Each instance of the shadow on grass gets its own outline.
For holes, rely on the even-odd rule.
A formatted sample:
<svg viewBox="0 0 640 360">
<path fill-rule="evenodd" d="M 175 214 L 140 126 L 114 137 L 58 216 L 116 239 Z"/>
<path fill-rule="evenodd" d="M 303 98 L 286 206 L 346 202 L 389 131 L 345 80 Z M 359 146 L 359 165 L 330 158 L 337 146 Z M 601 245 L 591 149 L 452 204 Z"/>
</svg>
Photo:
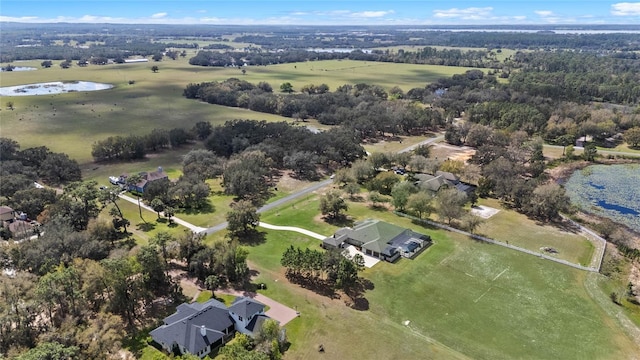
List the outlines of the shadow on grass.
<svg viewBox="0 0 640 360">
<path fill-rule="evenodd" d="M 147 232 L 154 230 L 156 225 L 154 224 L 156 223 L 147 222 L 145 223 L 140 223 L 136 224 L 136 229 L 140 231 Z"/>
<path fill-rule="evenodd" d="M 327 297 L 331 299 L 339 299 L 340 297 L 335 291 L 332 285 L 329 281 L 313 276 L 305 276 L 302 274 L 298 274 L 291 272 L 287 272 L 286 276 L 289 281 L 302 287 L 303 288 L 310 290 L 320 295 Z"/>
<path fill-rule="evenodd" d="M 342 215 L 337 217 L 332 217 L 326 216 L 323 218 L 326 223 L 336 226 L 343 227 L 349 227 L 353 226 L 354 222 L 354 220 L 346 216 Z"/>
<path fill-rule="evenodd" d="M 388 208 L 383 205 L 377 204 L 373 204 L 369 206 L 370 209 L 374 211 L 381 212 L 385 212 L 389 210 Z"/>
<path fill-rule="evenodd" d="M 184 208 L 180 210 L 180 213 L 187 214 L 187 215 L 202 214 L 207 214 L 215 212 L 215 207 L 208 199 L 205 203 L 200 206 L 196 208 Z"/>
<path fill-rule="evenodd" d="M 350 299 L 345 303 L 354 310 L 365 311 L 369 310 L 370 305 L 368 300 L 364 296 L 365 292 L 369 290 L 373 290 L 376 286 L 370 280 L 360 277 L 356 283 L 352 287 L 345 291 L 345 293 Z"/>
<path fill-rule="evenodd" d="M 241 234 L 237 237 L 241 244 L 245 245 L 256 246 L 262 244 L 266 241 L 266 232 L 262 232 L 255 230 L 250 230 Z"/>
</svg>

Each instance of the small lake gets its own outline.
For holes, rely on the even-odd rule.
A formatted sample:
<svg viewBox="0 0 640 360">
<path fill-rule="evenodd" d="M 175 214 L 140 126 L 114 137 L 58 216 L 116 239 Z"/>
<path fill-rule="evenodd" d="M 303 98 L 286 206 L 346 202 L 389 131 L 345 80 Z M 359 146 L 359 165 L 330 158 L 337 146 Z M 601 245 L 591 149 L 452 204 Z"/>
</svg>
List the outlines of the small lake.
<svg viewBox="0 0 640 360">
<path fill-rule="evenodd" d="M 11 71 L 15 72 L 26 71 L 34 71 L 38 69 L 34 67 L 29 67 L 15 66 Z M 0 68 L 0 72 L 8 72 L 10 71 L 6 71 L 4 68 Z"/>
<path fill-rule="evenodd" d="M 98 91 L 113 88 L 113 84 L 109 84 L 81 81 L 72 81 L 68 82 L 53 82 L 41 83 L 4 87 L 0 87 L 0 96 L 23 96 L 48 95 L 84 91 Z"/>
<path fill-rule="evenodd" d="M 306 51 L 316 52 L 323 53 L 350 53 L 358 50 L 363 52 L 364 53 L 370 53 L 373 51 L 369 49 L 344 48 L 307 48 Z"/>
<path fill-rule="evenodd" d="M 622 223 L 640 232 L 640 164 L 628 164 L 626 165 L 594 165 L 575 172 L 564 185 L 571 201 L 585 211 L 610 218 L 614 221 Z"/>
</svg>

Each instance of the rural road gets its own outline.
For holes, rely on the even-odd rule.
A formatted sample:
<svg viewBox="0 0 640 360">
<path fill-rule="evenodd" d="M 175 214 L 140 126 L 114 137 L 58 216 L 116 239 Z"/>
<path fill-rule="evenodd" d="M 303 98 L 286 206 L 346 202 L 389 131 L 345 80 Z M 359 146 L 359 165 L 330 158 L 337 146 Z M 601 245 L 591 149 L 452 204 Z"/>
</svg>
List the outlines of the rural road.
<svg viewBox="0 0 640 360">
<path fill-rule="evenodd" d="M 332 179 L 327 179 L 312 185 L 302 190 L 265 205 L 258 210 L 258 214 L 280 206 L 295 199 L 313 192 L 334 182 Z M 444 139 L 444 135 L 439 135 L 439 136 L 425 140 L 407 147 L 398 152 L 407 152 L 412 150 L 419 146 L 426 145 L 436 142 L 442 141 Z M 222 230 L 227 227 L 227 221 L 208 228 L 204 230 L 204 233 L 211 234 Z"/>
<path fill-rule="evenodd" d="M 426 145 L 444 140 L 444 135 L 440 135 L 436 137 L 428 139 L 413 145 L 407 147 L 399 151 L 399 153 L 407 152 L 411 151 L 420 146 Z"/>
<path fill-rule="evenodd" d="M 331 178 L 323 181 L 316 183 L 306 188 L 270 203 L 265 205 L 258 209 L 258 213 L 261 213 L 270 210 L 283 204 L 310 193 L 328 185 L 334 182 Z M 227 222 L 225 222 L 202 230 L 207 234 L 211 234 L 222 230 L 227 227 Z"/>
<path fill-rule="evenodd" d="M 311 193 L 334 182 L 332 179 L 327 179 L 316 183 L 306 188 L 282 198 L 267 204 L 258 209 L 258 214 L 280 206 L 286 203 Z M 196 226 L 174 216 L 172 220 L 177 223 L 190 229 L 191 231 L 199 233 L 204 233 L 208 235 L 225 229 L 228 224 L 224 222 L 208 228 L 204 228 Z M 406 152 L 411 151 L 419 146 L 426 145 L 436 142 L 442 141 L 444 139 L 444 135 L 439 135 L 439 136 L 425 140 L 407 147 L 398 152 Z M 139 202 L 135 199 L 126 195 L 120 194 L 120 198 L 135 204 Z M 154 212 L 152 208 L 141 203 L 142 207 L 150 211 Z"/>
<path fill-rule="evenodd" d="M 617 151 L 611 150 L 606 150 L 598 149 L 597 152 L 598 154 L 609 155 L 618 155 L 625 156 L 640 157 L 640 153 L 628 152 Z M 544 144 L 543 146 L 547 148 L 563 149 L 563 146 L 555 145 Z M 585 149 L 582 147 L 574 147 L 575 150 L 579 150 L 582 151 Z"/>
<path fill-rule="evenodd" d="M 174 216 L 172 217 L 172 221 L 189 229 L 194 232 L 198 233 L 207 229 L 200 227 L 191 224 L 185 221 Z M 122 199 L 137 205 L 138 204 L 138 200 L 131 197 L 123 194 L 117 195 Z M 140 206 L 145 209 L 155 213 L 155 211 L 150 207 L 141 202 L 140 201 Z M 165 216 L 163 212 L 161 212 L 161 216 Z"/>
</svg>

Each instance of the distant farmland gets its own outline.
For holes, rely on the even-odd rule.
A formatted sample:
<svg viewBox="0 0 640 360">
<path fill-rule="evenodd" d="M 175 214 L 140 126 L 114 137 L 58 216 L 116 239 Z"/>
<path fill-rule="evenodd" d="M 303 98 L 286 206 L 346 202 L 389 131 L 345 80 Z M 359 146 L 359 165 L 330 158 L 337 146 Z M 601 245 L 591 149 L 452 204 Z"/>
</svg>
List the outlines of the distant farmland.
<svg viewBox="0 0 640 360">
<path fill-rule="evenodd" d="M 45 145 L 54 151 L 65 152 L 82 163 L 91 162 L 91 144 L 112 135 L 131 134 L 145 134 L 156 128 L 192 127 L 197 121 L 209 121 L 215 124 L 238 118 L 278 121 L 288 120 L 283 117 L 240 109 L 203 104 L 182 97 L 183 88 L 189 83 L 224 80 L 230 77 L 238 77 L 253 83 L 264 81 L 269 82 L 276 92 L 282 82 L 291 82 L 296 91 L 305 85 L 326 83 L 332 91 L 342 84 L 366 83 L 380 85 L 388 90 L 397 85 L 406 91 L 415 87 L 422 87 L 438 78 L 466 72 L 470 68 L 338 60 L 297 63 L 245 68 L 245 75 L 237 68 L 199 67 L 189 65 L 186 59 L 157 62 L 82 67 L 74 66 L 69 69 L 61 69 L 56 61 L 50 69 L 41 69 L 39 61 L 20 62 L 20 66 L 38 67 L 36 71 L 2 73 L 1 86 L 9 86 L 57 81 L 90 81 L 114 84 L 114 89 L 91 92 L 76 92 L 67 94 L 1 98 L 3 108 L 0 123 L 3 130 L 3 135 L 17 140 L 23 148 Z M 13 102 L 15 110 L 7 110 L 5 104 L 9 101 Z M 150 71 L 153 65 L 160 67 L 157 73 Z"/>
</svg>

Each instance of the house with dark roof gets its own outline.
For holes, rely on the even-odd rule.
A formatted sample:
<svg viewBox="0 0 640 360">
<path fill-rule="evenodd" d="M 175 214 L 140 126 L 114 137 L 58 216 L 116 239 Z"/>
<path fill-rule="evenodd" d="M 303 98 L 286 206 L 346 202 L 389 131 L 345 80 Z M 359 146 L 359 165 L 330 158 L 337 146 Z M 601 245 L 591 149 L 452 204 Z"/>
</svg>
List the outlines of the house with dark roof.
<svg viewBox="0 0 640 360">
<path fill-rule="evenodd" d="M 211 299 L 204 303 L 184 303 L 178 306 L 175 313 L 165 318 L 162 325 L 149 333 L 153 341 L 168 353 L 193 354 L 202 358 L 232 339 L 236 331 L 252 336 L 260 329 L 262 322 L 269 318 L 264 313 L 264 305 L 252 299 L 238 296 L 230 307 L 215 299 Z"/>
<path fill-rule="evenodd" d="M 14 220 L 15 218 L 15 212 L 11 207 L 5 206 L 0 206 L 0 222 L 8 221 L 9 222 Z"/>
<path fill-rule="evenodd" d="M 261 328 L 263 322 L 269 318 L 264 312 L 265 306 L 261 303 L 250 298 L 244 297 L 237 297 L 229 308 L 229 313 L 235 322 L 237 331 L 247 335 L 252 336 Z"/>
<path fill-rule="evenodd" d="M 365 254 L 376 258 L 390 262 L 394 262 L 401 257 L 412 258 L 431 244 L 431 238 L 427 235 L 417 233 L 409 229 L 403 228 L 396 225 L 377 220 L 368 219 L 364 221 L 356 223 L 353 228 L 343 228 L 338 230 L 334 235 L 323 240 L 322 247 L 326 249 L 341 248 L 352 245 Z"/>
<path fill-rule="evenodd" d="M 414 174 L 413 177 L 415 180 L 414 184 L 420 188 L 434 192 L 436 192 L 445 187 L 455 188 L 462 192 L 469 193 L 475 191 L 475 186 L 461 182 L 458 176 L 450 172 L 440 171 L 436 171 L 435 175 L 425 174 Z"/>
<path fill-rule="evenodd" d="M 153 172 L 139 172 L 140 180 L 135 184 L 131 184 L 128 186 L 128 190 L 134 192 L 143 193 L 148 185 L 153 182 L 165 180 L 168 180 L 168 175 L 164 172 L 162 167 L 158 167 L 158 170 Z M 128 176 L 127 174 L 120 175 L 120 182 L 124 184 Z"/>
</svg>

